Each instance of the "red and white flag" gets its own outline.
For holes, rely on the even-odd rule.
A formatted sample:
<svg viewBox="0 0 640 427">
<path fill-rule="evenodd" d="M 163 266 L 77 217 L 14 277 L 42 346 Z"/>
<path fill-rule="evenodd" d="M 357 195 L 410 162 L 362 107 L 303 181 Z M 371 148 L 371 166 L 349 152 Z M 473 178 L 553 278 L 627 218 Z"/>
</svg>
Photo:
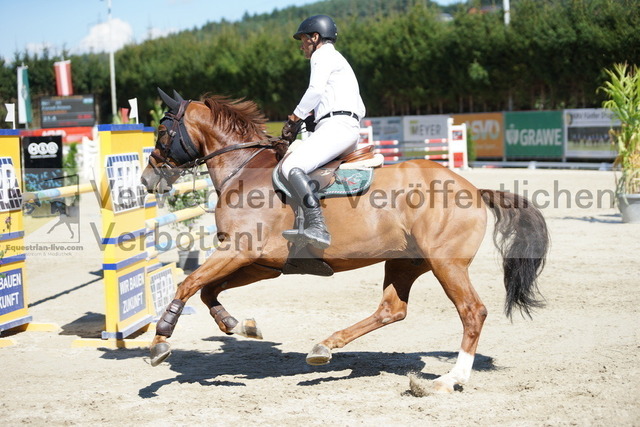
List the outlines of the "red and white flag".
<svg viewBox="0 0 640 427">
<path fill-rule="evenodd" d="M 54 62 L 54 66 L 56 77 L 57 96 L 68 96 L 73 95 L 73 90 L 71 74 L 71 61 L 69 60 Z"/>
</svg>

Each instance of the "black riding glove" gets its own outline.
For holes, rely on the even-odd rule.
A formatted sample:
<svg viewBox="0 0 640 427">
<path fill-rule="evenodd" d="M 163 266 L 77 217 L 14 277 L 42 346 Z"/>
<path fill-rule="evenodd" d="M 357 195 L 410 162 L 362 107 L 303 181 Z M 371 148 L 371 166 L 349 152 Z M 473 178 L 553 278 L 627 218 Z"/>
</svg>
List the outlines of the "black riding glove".
<svg viewBox="0 0 640 427">
<path fill-rule="evenodd" d="M 316 125 L 315 120 L 315 114 L 312 113 L 304 119 L 305 127 L 308 132 L 314 132 L 315 130 Z"/>
<path fill-rule="evenodd" d="M 301 120 L 296 121 L 288 119 L 283 126 L 282 131 L 281 138 L 286 141 L 290 143 L 294 142 L 301 128 L 303 121 Z"/>
</svg>

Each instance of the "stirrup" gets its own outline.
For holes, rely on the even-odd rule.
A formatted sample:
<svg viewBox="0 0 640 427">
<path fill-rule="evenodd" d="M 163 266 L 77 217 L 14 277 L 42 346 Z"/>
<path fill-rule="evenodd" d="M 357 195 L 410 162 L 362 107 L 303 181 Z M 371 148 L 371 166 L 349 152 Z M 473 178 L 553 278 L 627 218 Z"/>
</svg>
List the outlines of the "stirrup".
<svg viewBox="0 0 640 427">
<path fill-rule="evenodd" d="M 314 236 L 312 233 L 313 229 L 309 228 L 301 231 L 297 229 L 285 230 L 282 234 L 283 237 L 295 245 L 301 247 L 305 246 L 310 245 L 319 249 L 327 249 L 330 245 L 330 236 L 327 232 L 325 236 Z"/>
</svg>

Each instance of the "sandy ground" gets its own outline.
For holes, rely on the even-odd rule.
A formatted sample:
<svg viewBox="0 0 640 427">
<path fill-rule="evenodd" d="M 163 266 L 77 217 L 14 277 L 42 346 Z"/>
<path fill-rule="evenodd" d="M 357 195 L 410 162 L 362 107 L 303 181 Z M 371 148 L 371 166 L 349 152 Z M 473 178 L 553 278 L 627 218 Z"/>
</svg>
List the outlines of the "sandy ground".
<svg viewBox="0 0 640 427">
<path fill-rule="evenodd" d="M 417 397 L 410 393 L 408 375 L 415 373 L 426 382 L 452 368 L 461 338 L 461 325 L 454 308 L 430 273 L 414 285 L 407 319 L 370 334 L 335 352 L 331 364 L 319 368 L 306 365 L 305 356 L 316 342 L 372 313 L 381 298 L 382 264 L 325 278 L 289 276 L 225 292 L 221 300 L 236 318 L 256 317 L 266 339 L 258 341 L 222 335 L 197 297 L 190 301 L 198 313 L 182 317 L 171 341 L 175 353 L 156 369 L 148 364 L 147 349 L 71 348 L 73 339 L 97 335 L 102 328 L 104 308 L 103 284 L 99 274 L 102 259 L 89 224 L 99 218 L 93 198 L 82 199 L 81 251 L 57 254 L 31 253 L 28 271 L 31 311 L 35 321 L 59 323 L 59 333 L 25 332 L 12 336 L 18 345 L 0 349 L 0 424 L 5 425 L 290 425 L 316 424 L 355 425 L 640 425 L 640 291 L 640 225 L 624 224 L 606 193 L 599 204 L 597 193 L 613 189 L 612 172 L 486 169 L 463 172 L 464 176 L 481 188 L 506 188 L 538 197 L 538 203 L 550 202 L 544 210 L 553 242 L 540 285 L 548 306 L 536 313 L 532 321 L 515 316 L 512 323 L 502 315 L 504 293 L 497 253 L 488 234 L 472 266 L 471 277 L 489 312 L 470 382 L 454 394 Z M 151 339 L 151 331 L 137 337 Z"/>
</svg>

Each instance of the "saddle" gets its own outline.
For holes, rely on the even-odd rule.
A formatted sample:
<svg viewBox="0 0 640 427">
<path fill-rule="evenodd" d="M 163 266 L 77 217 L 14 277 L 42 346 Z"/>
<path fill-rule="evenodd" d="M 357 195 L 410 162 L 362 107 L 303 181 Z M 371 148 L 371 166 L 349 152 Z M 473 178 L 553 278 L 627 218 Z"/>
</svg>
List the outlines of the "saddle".
<svg viewBox="0 0 640 427">
<path fill-rule="evenodd" d="M 373 168 L 380 167 L 384 162 L 384 157 L 379 154 L 374 154 L 374 145 L 368 145 L 333 160 L 313 171 L 309 176 L 316 186 L 316 190 L 320 198 L 344 196 L 360 193 L 366 190 L 371 183 L 373 175 Z M 281 159 L 272 176 L 275 189 L 283 192 L 287 197 L 291 197 L 286 178 L 282 175 L 281 166 L 292 150 Z M 336 185 L 337 181 L 342 184 Z"/>
<path fill-rule="evenodd" d="M 335 197 L 361 193 L 367 190 L 371 183 L 373 176 L 373 168 L 381 166 L 384 161 L 383 156 L 374 154 L 374 145 L 369 145 L 333 160 L 312 172 L 309 177 L 317 183 L 317 192 L 319 197 Z M 322 259 L 318 257 L 319 251 L 308 246 L 300 247 L 292 244 L 287 261 L 283 268 L 283 274 L 309 274 L 323 276 L 330 276 L 334 273 L 332 268 Z M 290 153 L 287 153 L 275 169 L 273 175 L 273 182 L 276 189 L 282 191 L 286 196 L 291 197 L 290 191 L 287 187 L 287 183 L 282 174 L 281 167 L 282 163 Z M 302 231 L 304 227 L 304 215 L 300 206 L 294 208 L 296 215 L 294 227 Z"/>
</svg>

